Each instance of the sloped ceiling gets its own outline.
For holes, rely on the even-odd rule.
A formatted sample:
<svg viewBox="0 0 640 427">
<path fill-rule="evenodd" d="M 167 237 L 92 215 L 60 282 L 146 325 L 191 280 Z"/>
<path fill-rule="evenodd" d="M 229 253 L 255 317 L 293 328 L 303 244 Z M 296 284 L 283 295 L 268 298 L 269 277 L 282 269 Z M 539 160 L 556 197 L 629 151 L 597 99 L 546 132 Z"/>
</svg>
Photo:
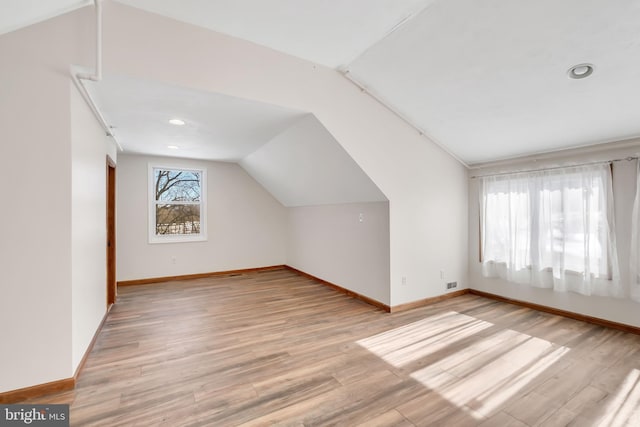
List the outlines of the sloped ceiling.
<svg viewBox="0 0 640 427">
<path fill-rule="evenodd" d="M 434 0 L 243 0 L 117 0 L 122 3 L 254 42 L 307 60 L 333 68 L 344 66 L 387 34 L 399 23 L 409 18 Z"/>
<path fill-rule="evenodd" d="M 640 83 L 640 2 L 633 0 L 562 0 L 517 1 L 511 0 L 447 0 L 437 2 L 384 40 L 372 47 L 349 66 L 350 74 L 385 100 L 434 138 L 469 164 L 630 138 L 640 135 Z M 589 78 L 578 80 L 568 78 L 568 68 L 580 63 L 592 63 L 595 71 Z"/>
<path fill-rule="evenodd" d="M 93 3 L 92 0 L 0 0 L 0 35 L 30 25 L 34 24 L 59 15 Z"/>
<path fill-rule="evenodd" d="M 386 197 L 313 115 L 306 112 L 220 94 L 173 86 L 147 79 L 105 74 L 99 83 L 86 82 L 88 89 L 107 122 L 114 127 L 113 132 L 126 153 L 237 162 L 285 206 L 302 206 L 362 202 L 387 201 Z M 174 118 L 184 119 L 185 124 L 181 126 L 172 125 L 169 120 Z"/>
<path fill-rule="evenodd" d="M 167 0 L 118 0 L 124 3 L 239 37 L 321 64 L 349 71 L 349 76 L 467 164 L 472 164 L 542 152 L 619 140 L 640 136 L 640 109 L 636 107 L 640 94 L 640 4 L 637 0 L 542 0 L 538 1 L 512 0 L 351 1 L 333 0 L 296 1 L 292 0 L 185 0 L 178 2 Z M 568 68 L 581 63 L 593 63 L 596 71 L 588 79 L 574 80 L 567 77 Z"/>
<path fill-rule="evenodd" d="M 475 164 L 519 156 L 640 137 L 640 84 L 640 2 L 636 0 L 539 0 L 489 0 L 481 2 L 474 0 L 180 0 L 117 0 L 122 3 L 231 35 L 340 70 L 466 164 Z M 0 0 L 0 34 L 92 2 L 56 0 Z M 595 71 L 589 78 L 578 80 L 568 79 L 567 72 L 570 67 L 581 63 L 592 63 Z"/>
<path fill-rule="evenodd" d="M 250 154 L 308 114 L 306 112 L 224 95 L 168 85 L 151 80 L 118 75 L 105 74 L 101 82 L 86 82 L 85 85 L 109 124 L 114 127 L 113 131 L 118 141 L 126 152 L 134 153 L 236 162 Z M 186 124 L 178 126 L 169 123 L 170 119 L 182 119 Z"/>
<path fill-rule="evenodd" d="M 387 201 L 385 196 L 340 145 L 313 115 L 309 115 L 304 118 L 245 158 L 239 164 L 285 206 L 299 206 L 379 201 Z"/>
</svg>

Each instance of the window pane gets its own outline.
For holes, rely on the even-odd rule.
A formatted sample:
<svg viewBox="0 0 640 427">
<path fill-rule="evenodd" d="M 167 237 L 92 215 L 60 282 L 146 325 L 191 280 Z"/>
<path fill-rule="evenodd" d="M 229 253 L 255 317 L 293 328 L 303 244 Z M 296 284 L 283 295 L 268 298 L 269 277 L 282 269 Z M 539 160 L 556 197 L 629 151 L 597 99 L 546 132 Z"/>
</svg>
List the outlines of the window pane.
<svg viewBox="0 0 640 427">
<path fill-rule="evenodd" d="M 155 200 L 163 202 L 183 201 L 196 202 L 200 201 L 201 195 L 201 173 L 196 171 L 178 170 L 170 170 L 154 169 L 154 178 Z"/>
<path fill-rule="evenodd" d="M 511 267 L 521 269 L 530 265 L 530 235 L 531 231 L 530 210 L 530 199 L 528 183 L 525 179 L 513 179 L 507 180 L 499 178 L 495 180 L 485 182 L 484 252 L 484 260 L 506 263 Z"/>
<path fill-rule="evenodd" d="M 163 204 L 156 206 L 156 235 L 191 235 L 200 233 L 200 205 L 179 205 Z"/>
<path fill-rule="evenodd" d="M 608 275 L 606 204 L 604 197 L 604 181 L 599 175 L 586 172 L 554 174 L 545 177 L 544 187 L 539 194 L 540 211 L 539 224 L 543 250 L 540 257 L 542 266 L 556 266 L 560 264 L 566 270 L 603 277 Z"/>
</svg>

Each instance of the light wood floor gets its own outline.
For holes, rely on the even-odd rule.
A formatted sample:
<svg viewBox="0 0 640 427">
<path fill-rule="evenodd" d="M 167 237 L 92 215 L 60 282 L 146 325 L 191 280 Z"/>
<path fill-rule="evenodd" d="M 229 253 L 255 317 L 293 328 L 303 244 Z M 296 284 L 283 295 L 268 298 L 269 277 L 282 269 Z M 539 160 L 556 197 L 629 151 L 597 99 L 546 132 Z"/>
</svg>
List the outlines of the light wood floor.
<svg viewBox="0 0 640 427">
<path fill-rule="evenodd" d="M 140 426 L 330 425 L 347 426 L 543 426 L 640 425 L 640 336 L 633 335 L 471 295 L 467 295 L 406 312 L 388 314 L 287 270 L 123 288 L 79 380 L 76 390 L 31 401 L 71 404 L 71 425 Z"/>
</svg>

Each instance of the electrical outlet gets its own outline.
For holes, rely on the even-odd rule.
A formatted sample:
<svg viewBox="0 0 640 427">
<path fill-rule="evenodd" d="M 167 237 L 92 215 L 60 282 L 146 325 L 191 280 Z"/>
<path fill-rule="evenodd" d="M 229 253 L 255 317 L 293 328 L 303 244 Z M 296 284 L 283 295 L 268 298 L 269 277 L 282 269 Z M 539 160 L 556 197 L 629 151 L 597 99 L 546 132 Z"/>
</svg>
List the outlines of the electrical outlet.
<svg viewBox="0 0 640 427">
<path fill-rule="evenodd" d="M 361 213 L 359 215 L 359 221 L 360 223 L 364 222 L 364 215 L 365 214 Z"/>
<path fill-rule="evenodd" d="M 451 282 L 447 283 L 447 289 L 452 289 L 457 287 L 457 282 Z"/>
<path fill-rule="evenodd" d="M 404 285 L 406 285 L 407 282 L 406 277 L 403 276 L 401 280 L 401 284 Z"/>
<path fill-rule="evenodd" d="M 172 264 L 176 264 L 176 257 L 174 256 L 172 256 L 171 259 Z"/>
</svg>

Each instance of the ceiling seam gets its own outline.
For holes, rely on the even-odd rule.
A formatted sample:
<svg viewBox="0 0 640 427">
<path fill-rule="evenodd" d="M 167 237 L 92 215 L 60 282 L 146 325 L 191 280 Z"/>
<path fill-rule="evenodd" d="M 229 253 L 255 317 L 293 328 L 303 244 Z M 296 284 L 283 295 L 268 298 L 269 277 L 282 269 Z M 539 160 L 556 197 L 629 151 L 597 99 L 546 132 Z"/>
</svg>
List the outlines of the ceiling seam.
<svg viewBox="0 0 640 427">
<path fill-rule="evenodd" d="M 357 87 L 364 93 L 368 95 L 382 106 L 411 127 L 418 132 L 418 134 L 428 140 L 446 153 L 458 162 L 468 170 L 471 167 L 464 161 L 427 132 L 421 128 L 378 95 L 371 91 L 361 83 L 347 70 L 345 71 L 340 71 L 340 74 Z"/>
<path fill-rule="evenodd" d="M 345 64 L 337 67 L 336 69 L 342 73 L 348 73 L 350 65 L 356 61 L 359 58 L 365 54 L 371 49 L 400 29 L 419 15 L 423 14 L 427 10 L 436 2 L 432 1 L 421 9 L 417 11 L 410 12 L 403 18 L 394 25 L 384 34 L 357 54 L 352 57 L 352 59 Z"/>
</svg>

